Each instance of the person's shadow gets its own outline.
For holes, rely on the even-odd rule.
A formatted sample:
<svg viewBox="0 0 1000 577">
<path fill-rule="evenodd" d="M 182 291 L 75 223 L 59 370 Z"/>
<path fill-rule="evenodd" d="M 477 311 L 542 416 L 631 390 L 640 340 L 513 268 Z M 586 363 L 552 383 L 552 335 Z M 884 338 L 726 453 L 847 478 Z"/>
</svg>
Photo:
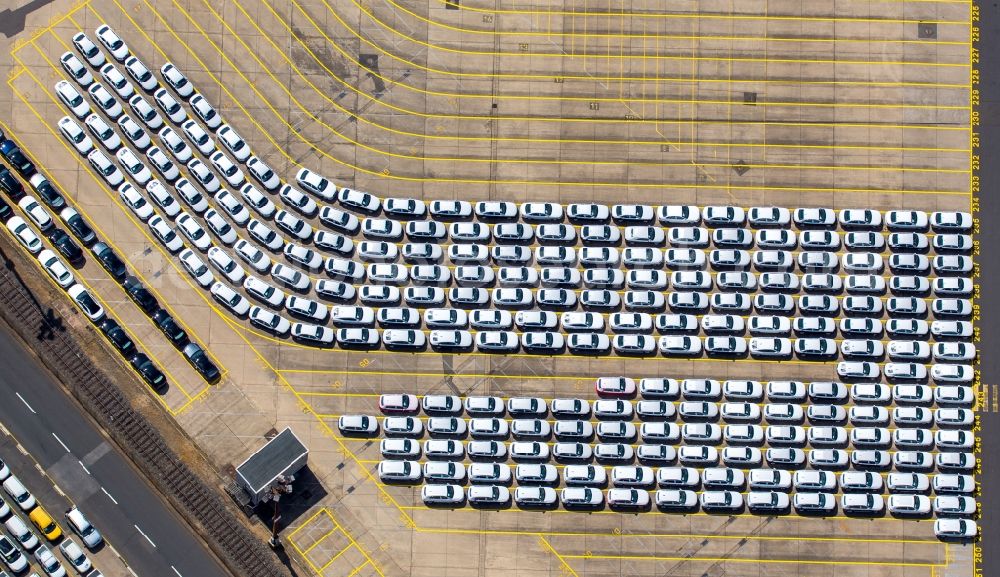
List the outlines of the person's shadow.
<svg viewBox="0 0 1000 577">
<path fill-rule="evenodd" d="M 55 316 L 55 312 L 52 308 L 48 308 L 44 311 L 42 320 L 37 337 L 38 340 L 54 340 L 56 331 L 61 332 L 66 330 L 61 318 Z"/>
</svg>

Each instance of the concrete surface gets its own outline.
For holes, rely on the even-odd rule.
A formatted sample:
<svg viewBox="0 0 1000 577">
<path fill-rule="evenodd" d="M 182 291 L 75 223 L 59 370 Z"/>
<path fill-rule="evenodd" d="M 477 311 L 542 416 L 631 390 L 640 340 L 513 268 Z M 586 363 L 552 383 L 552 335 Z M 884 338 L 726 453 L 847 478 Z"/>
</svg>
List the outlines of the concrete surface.
<svg viewBox="0 0 1000 577">
<path fill-rule="evenodd" d="M 228 372 L 220 386 L 207 387 L 98 266 L 88 263 L 79 273 L 171 376 L 172 389 L 158 400 L 220 468 L 241 462 L 271 429 L 292 426 L 310 449 L 310 479 L 283 512 L 284 537 L 306 572 L 325 575 L 637 575 L 968 576 L 972 549 L 936 542 L 928 522 L 743 516 L 432 511 L 417 504 L 411 489 L 381 486 L 373 475 L 372 448 L 335 435 L 334 416 L 346 410 L 371 410 L 373 394 L 388 391 L 591 396 L 591 380 L 598 375 L 830 379 L 834 368 L 826 363 L 593 359 L 512 356 L 320 352 L 263 337 L 218 309 L 51 130 L 63 110 L 52 98 L 51 84 L 63 75 L 56 62 L 74 32 L 109 22 L 150 67 L 174 61 L 277 172 L 288 180 L 302 163 L 343 184 L 387 197 L 670 203 L 897 208 L 968 210 L 970 202 L 969 82 L 970 4 L 962 2 L 844 2 L 834 5 L 787 0 L 680 2 L 665 16 L 658 0 L 604 3 L 463 0 L 455 11 L 442 0 L 310 1 L 93 0 L 78 5 L 59 1 L 34 12 L 1 69 L 10 82 L 0 88 L 0 118 L 69 196 Z"/>
</svg>

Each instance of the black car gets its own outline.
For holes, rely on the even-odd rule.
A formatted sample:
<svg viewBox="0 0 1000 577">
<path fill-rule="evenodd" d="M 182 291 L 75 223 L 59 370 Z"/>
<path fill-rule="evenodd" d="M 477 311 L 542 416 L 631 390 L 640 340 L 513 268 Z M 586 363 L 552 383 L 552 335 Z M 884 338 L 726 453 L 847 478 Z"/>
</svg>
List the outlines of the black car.
<svg viewBox="0 0 1000 577">
<path fill-rule="evenodd" d="M 131 339 L 118 322 L 111 318 L 106 317 L 97 326 L 105 336 L 114 346 L 124 358 L 130 359 L 136 353 L 136 347 Z"/>
<path fill-rule="evenodd" d="M 49 240 L 59 252 L 64 257 L 73 265 L 78 266 L 84 262 L 84 257 L 83 252 L 69 234 L 59 228 L 53 228 L 47 235 Z"/>
<path fill-rule="evenodd" d="M 152 315 L 159 308 L 157 300 L 147 288 L 134 276 L 128 276 L 122 284 L 130 298 L 148 315 Z"/>
<path fill-rule="evenodd" d="M 24 196 L 24 190 L 20 181 L 5 167 L 0 166 L 0 188 L 10 196 L 13 200 L 17 201 Z"/>
<path fill-rule="evenodd" d="M 0 199 L 0 222 L 6 222 L 14 214 L 13 210 L 9 204 L 5 200 Z"/>
<path fill-rule="evenodd" d="M 49 181 L 40 175 L 35 175 L 30 179 L 30 183 L 40 198 L 51 208 L 55 210 L 61 210 L 66 206 L 66 202 L 64 198 Z"/>
<path fill-rule="evenodd" d="M 96 234 L 90 226 L 76 210 L 70 207 L 66 207 L 60 212 L 60 216 L 70 230 L 81 242 L 84 246 L 88 246 L 96 240 Z"/>
<path fill-rule="evenodd" d="M 129 361 L 131 365 L 140 375 L 147 384 L 157 392 L 162 392 L 166 389 L 167 383 L 166 378 L 160 370 L 144 353 L 137 353 L 131 357 Z"/>
<path fill-rule="evenodd" d="M 12 164 L 13 166 L 23 177 L 28 178 L 35 174 L 36 170 L 35 166 L 30 162 L 13 140 L 5 139 L 0 144 L 0 152 L 6 160 Z"/>
<path fill-rule="evenodd" d="M 102 242 L 97 242 L 90 248 L 95 257 L 107 271 L 117 282 L 122 283 L 126 280 L 128 271 L 125 263 L 108 245 Z"/>
<path fill-rule="evenodd" d="M 219 381 L 221 377 L 220 371 L 200 346 L 194 343 L 190 343 L 184 347 L 182 352 L 189 362 L 203 377 L 208 382 L 213 384 Z"/>
<path fill-rule="evenodd" d="M 188 344 L 189 339 L 185 332 L 171 315 L 165 309 L 160 309 L 153 314 L 152 319 L 157 326 L 166 337 L 175 347 L 180 348 Z"/>
</svg>

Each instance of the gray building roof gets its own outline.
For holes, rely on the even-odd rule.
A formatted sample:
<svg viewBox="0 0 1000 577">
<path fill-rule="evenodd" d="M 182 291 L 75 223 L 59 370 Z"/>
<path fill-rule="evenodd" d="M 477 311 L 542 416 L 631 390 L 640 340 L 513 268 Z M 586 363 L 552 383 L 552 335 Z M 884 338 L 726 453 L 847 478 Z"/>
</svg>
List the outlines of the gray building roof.
<svg viewBox="0 0 1000 577">
<path fill-rule="evenodd" d="M 270 486 L 277 476 L 288 473 L 295 473 L 290 468 L 296 465 L 300 468 L 305 462 L 304 457 L 308 454 L 308 450 L 299 440 L 290 428 L 286 428 L 262 447 L 245 460 L 236 470 L 238 478 L 247 490 L 255 496 Z"/>
</svg>

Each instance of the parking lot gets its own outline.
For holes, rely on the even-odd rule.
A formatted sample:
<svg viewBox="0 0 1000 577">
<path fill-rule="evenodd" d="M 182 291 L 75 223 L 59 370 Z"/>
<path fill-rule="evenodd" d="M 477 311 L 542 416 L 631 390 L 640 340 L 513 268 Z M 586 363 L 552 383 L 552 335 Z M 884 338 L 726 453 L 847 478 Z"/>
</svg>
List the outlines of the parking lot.
<svg viewBox="0 0 1000 577">
<path fill-rule="evenodd" d="M 221 468 L 242 461 L 271 427 L 294 426 L 314 454 L 309 464 L 329 496 L 284 533 L 303 562 L 317 574 L 544 573 L 553 574 L 965 575 L 971 566 L 972 546 L 936 540 L 932 515 L 916 520 L 885 514 L 863 519 L 837 511 L 825 517 L 754 512 L 571 510 L 428 508 L 421 501 L 422 485 L 383 484 L 377 471 L 382 433 L 361 437 L 342 434 L 336 423 L 347 414 L 383 418 L 377 403 L 383 393 L 594 400 L 597 377 L 761 381 L 921 384 L 930 396 L 946 385 L 980 393 L 971 325 L 979 320 L 975 233 L 970 126 L 970 4 L 955 2 L 848 3 L 834 8 L 797 3 L 704 4 L 663 9 L 648 2 L 599 7 L 549 3 L 353 2 L 225 3 L 92 0 L 73 5 L 57 2 L 37 14 L 49 22 L 16 37 L 8 84 L 14 114 L 2 126 L 46 176 L 219 370 L 210 378 L 92 256 L 71 272 L 164 374 L 169 387 L 150 392 Z M 105 44 L 96 49 L 173 132 L 139 121 L 151 143 L 128 138 L 120 113 L 142 121 L 141 113 L 71 41 L 107 23 L 164 88 L 146 89 Z M 131 193 L 98 174 L 58 129 L 59 119 L 69 114 L 115 167 L 127 165 L 56 92 L 64 80 L 150 171 L 127 175 Z M 829 403 L 802 393 L 787 402 L 796 406 L 971 408 L 971 404 L 848 397 Z M 169 87 L 159 68 L 169 61 L 254 154 L 249 162 L 182 86 Z M 103 108 L 59 60 L 69 50 L 123 110 Z M 976 452 L 975 423 L 942 426 L 931 421 L 921 431 L 962 430 L 973 446 L 922 449 L 930 456 Z M 302 167 L 356 192 L 333 200 L 296 177 Z M 831 426 L 897 433 L 901 423 L 855 420 L 853 414 Z M 681 416 L 664 421 L 728 426 L 736 420 Z M 782 400 L 760 395 L 739 401 L 765 412 Z M 883 450 L 891 461 L 904 448 L 842 444 L 843 451 Z M 867 318 L 885 328 L 852 333 L 842 323 Z M 665 444 L 728 447 L 728 441 L 695 442 L 685 435 Z M 788 424 L 804 435 L 822 423 L 801 417 Z M 845 219 L 844 209 L 868 210 L 866 223 Z M 738 400 L 722 393 L 700 397 L 718 405 Z M 667 396 L 676 405 L 697 399 L 686 392 Z M 180 173 L 173 175 L 149 150 L 153 147 Z M 272 168 L 284 191 L 253 165 Z M 937 343 L 965 343 L 957 357 Z M 674 214 L 688 205 L 700 213 L 695 219 Z M 930 467 L 926 480 L 956 471 Z M 223 172 L 229 155 L 241 176 Z M 209 148 L 198 145 L 201 132 L 215 139 Z M 144 183 L 162 180 L 166 197 Z M 876 473 L 912 471 L 891 464 Z M 254 275 L 267 295 L 244 281 Z"/>
</svg>

